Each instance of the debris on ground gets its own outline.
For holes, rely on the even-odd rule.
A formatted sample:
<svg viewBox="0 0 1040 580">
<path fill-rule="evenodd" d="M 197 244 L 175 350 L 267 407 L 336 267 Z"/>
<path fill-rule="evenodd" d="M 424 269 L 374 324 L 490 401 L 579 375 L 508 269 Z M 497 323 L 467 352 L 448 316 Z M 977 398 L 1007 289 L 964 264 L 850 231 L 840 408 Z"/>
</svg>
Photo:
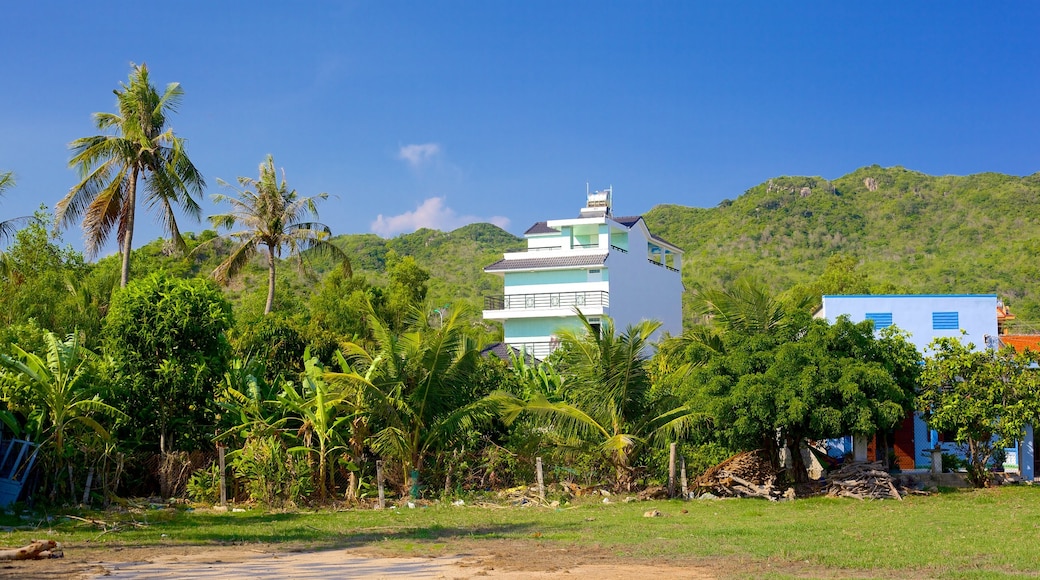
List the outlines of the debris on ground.
<svg viewBox="0 0 1040 580">
<path fill-rule="evenodd" d="M 644 512 L 643 517 L 646 518 L 650 518 L 661 517 L 664 515 L 659 511 L 655 509 Z"/>
<path fill-rule="evenodd" d="M 20 548 L 4 549 L 0 550 L 0 560 L 6 561 L 15 560 L 37 560 L 63 557 L 63 553 L 59 548 L 58 543 L 53 540 L 35 540 L 29 544 Z"/>
<path fill-rule="evenodd" d="M 755 450 L 737 454 L 709 469 L 694 482 L 697 496 L 708 494 L 720 497 L 759 497 L 777 501 L 785 496 L 785 490 L 774 488 L 776 476 L 770 463 L 763 450 Z"/>
<path fill-rule="evenodd" d="M 917 491 L 905 487 L 901 493 L 896 481 L 885 468 L 882 462 L 852 462 L 828 474 L 823 490 L 828 496 L 837 497 L 846 497 L 858 499 L 895 499 L 902 500 L 904 495 Z"/>
</svg>

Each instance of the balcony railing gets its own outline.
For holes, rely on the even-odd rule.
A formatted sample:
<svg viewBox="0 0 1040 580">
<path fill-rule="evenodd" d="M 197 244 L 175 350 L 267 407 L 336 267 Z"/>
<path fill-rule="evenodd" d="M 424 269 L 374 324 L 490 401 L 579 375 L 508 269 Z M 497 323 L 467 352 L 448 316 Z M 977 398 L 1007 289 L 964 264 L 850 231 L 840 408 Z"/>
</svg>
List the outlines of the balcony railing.
<svg viewBox="0 0 1040 580">
<path fill-rule="evenodd" d="M 676 272 L 680 271 L 677 269 L 662 263 L 652 258 L 648 258 L 648 262 L 654 265 L 665 268 L 671 271 Z"/>
<path fill-rule="evenodd" d="M 581 291 L 573 292 L 519 294 L 484 296 L 484 310 L 518 310 L 571 308 L 576 307 L 609 307 L 609 293 L 605 291 Z"/>
<path fill-rule="evenodd" d="M 507 343 L 512 347 L 523 353 L 541 360 L 547 357 L 554 351 L 560 347 L 560 341 L 546 341 L 543 342 Z"/>
</svg>

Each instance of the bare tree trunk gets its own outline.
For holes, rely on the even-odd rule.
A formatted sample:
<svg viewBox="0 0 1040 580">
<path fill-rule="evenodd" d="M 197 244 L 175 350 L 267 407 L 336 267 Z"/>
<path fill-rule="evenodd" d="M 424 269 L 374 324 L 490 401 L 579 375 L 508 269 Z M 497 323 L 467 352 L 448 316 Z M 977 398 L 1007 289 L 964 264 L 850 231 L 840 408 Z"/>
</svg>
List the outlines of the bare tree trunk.
<svg viewBox="0 0 1040 580">
<path fill-rule="evenodd" d="M 126 200 L 124 201 L 123 214 L 123 235 L 121 241 L 122 264 L 121 269 L 120 287 L 125 288 L 128 284 L 130 268 L 130 258 L 132 247 L 132 243 L 135 213 L 137 181 L 139 174 L 139 169 L 135 165 L 131 175 Z"/>
<path fill-rule="evenodd" d="M 268 291 L 267 300 L 264 313 L 266 315 L 272 311 L 275 292 L 276 268 L 274 249 L 269 246 L 268 249 L 268 265 L 269 269 L 268 276 Z"/>
<path fill-rule="evenodd" d="M 787 437 L 787 445 L 792 457 L 792 470 L 793 480 L 798 483 L 805 483 L 809 481 L 808 472 L 800 449 L 801 437 Z"/>
</svg>

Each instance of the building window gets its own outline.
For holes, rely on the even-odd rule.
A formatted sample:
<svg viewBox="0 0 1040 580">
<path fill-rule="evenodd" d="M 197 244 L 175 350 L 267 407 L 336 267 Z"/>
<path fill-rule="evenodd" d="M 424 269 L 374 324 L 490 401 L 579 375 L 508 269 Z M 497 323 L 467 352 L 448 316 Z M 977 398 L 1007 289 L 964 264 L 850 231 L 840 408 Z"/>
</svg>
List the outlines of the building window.
<svg viewBox="0 0 1040 580">
<path fill-rule="evenodd" d="M 933 330 L 956 330 L 960 328 L 959 321 L 959 316 L 958 312 L 932 312 L 932 320 Z"/>
<path fill-rule="evenodd" d="M 893 317 L 891 312 L 887 313 L 865 313 L 865 319 L 868 320 L 873 321 L 875 330 L 879 330 L 891 326 Z"/>
</svg>

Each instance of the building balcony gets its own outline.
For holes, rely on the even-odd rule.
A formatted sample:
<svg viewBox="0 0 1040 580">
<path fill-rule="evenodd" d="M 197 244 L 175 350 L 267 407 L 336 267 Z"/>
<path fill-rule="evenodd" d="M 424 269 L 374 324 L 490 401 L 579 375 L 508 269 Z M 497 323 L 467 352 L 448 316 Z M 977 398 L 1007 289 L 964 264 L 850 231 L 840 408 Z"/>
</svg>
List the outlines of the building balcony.
<svg viewBox="0 0 1040 580">
<path fill-rule="evenodd" d="M 521 353 L 539 360 L 543 360 L 561 346 L 560 342 L 555 340 L 551 341 L 525 342 L 511 342 L 507 339 L 505 343 L 514 348 Z"/>
<path fill-rule="evenodd" d="M 537 293 L 484 296 L 484 318 L 499 319 L 519 317 L 572 316 L 575 307 L 588 315 L 596 315 L 605 314 L 609 304 L 609 291 L 577 291 L 571 292 Z"/>
</svg>

